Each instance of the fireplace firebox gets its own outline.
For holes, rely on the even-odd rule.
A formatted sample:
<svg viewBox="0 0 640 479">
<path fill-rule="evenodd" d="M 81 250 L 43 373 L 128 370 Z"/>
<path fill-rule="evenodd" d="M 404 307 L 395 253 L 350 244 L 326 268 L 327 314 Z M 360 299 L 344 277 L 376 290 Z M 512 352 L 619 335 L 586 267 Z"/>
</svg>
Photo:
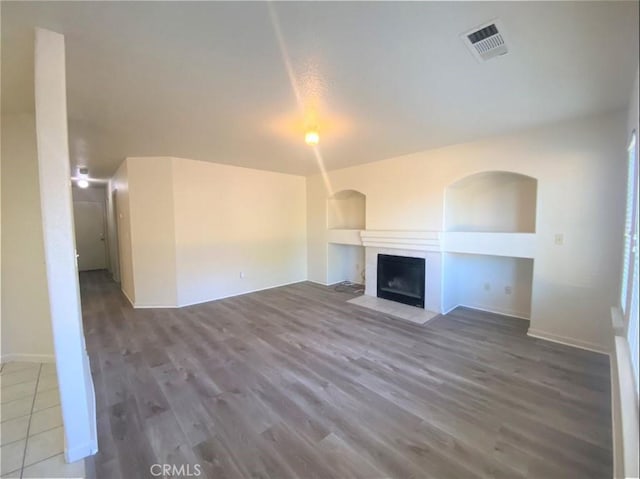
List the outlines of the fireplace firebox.
<svg viewBox="0 0 640 479">
<path fill-rule="evenodd" d="M 383 298 L 410 305 L 424 308 L 425 280 L 425 258 L 419 258 L 399 256 L 382 254 L 378 254 L 377 266 L 377 296 Z"/>
</svg>

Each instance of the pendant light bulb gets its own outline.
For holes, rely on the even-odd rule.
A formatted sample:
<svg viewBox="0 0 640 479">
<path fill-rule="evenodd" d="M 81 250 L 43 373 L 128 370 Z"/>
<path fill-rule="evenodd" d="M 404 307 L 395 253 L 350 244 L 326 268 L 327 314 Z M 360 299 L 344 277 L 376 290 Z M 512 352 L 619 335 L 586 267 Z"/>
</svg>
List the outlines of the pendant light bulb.
<svg viewBox="0 0 640 479">
<path fill-rule="evenodd" d="M 315 129 L 309 129 L 305 134 L 305 141 L 308 145 L 313 146 L 314 146 L 318 145 L 319 141 L 319 134 L 317 130 Z"/>
</svg>

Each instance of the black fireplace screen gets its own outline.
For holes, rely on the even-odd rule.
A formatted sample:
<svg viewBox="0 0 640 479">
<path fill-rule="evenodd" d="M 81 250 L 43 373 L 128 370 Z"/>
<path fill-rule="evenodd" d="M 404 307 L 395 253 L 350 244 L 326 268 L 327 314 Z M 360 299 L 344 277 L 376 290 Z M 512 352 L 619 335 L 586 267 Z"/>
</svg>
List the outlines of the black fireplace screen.
<svg viewBox="0 0 640 479">
<path fill-rule="evenodd" d="M 378 297 L 424 308 L 425 276 L 425 259 L 379 254 L 378 257 L 377 280 L 377 295 Z"/>
</svg>

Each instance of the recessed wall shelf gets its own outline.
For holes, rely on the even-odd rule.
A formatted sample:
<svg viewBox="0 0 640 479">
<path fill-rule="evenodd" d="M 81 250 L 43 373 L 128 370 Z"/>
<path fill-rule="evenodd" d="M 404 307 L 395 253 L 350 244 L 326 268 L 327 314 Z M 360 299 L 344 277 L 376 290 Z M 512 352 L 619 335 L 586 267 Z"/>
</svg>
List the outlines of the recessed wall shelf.
<svg viewBox="0 0 640 479">
<path fill-rule="evenodd" d="M 445 193 L 445 231 L 450 232 L 531 233 L 536 233 L 536 223 L 537 179 L 517 173 L 498 171 L 491 171 L 474 174 L 461 179 L 449 186 Z"/>
<path fill-rule="evenodd" d="M 364 194 L 354 190 L 344 190 L 335 194 L 328 199 L 328 207 L 327 226 L 329 230 L 335 229 L 346 230 L 361 230 L 365 229 L 366 217 L 366 198 Z"/>
</svg>

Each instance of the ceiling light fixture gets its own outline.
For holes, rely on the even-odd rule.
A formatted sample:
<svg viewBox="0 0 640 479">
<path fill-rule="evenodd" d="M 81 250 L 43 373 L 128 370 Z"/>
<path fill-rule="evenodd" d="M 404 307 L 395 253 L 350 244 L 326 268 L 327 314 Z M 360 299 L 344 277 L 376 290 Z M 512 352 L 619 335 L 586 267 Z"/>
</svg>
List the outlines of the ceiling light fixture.
<svg viewBox="0 0 640 479">
<path fill-rule="evenodd" d="M 77 166 L 77 175 L 74 179 L 76 180 L 76 185 L 80 188 L 88 188 L 90 184 L 89 181 L 89 168 L 82 166 Z"/>
<path fill-rule="evenodd" d="M 305 141 L 308 145 L 313 146 L 314 146 L 318 145 L 319 141 L 319 134 L 317 130 L 318 129 L 309 129 L 305 134 Z"/>
</svg>

